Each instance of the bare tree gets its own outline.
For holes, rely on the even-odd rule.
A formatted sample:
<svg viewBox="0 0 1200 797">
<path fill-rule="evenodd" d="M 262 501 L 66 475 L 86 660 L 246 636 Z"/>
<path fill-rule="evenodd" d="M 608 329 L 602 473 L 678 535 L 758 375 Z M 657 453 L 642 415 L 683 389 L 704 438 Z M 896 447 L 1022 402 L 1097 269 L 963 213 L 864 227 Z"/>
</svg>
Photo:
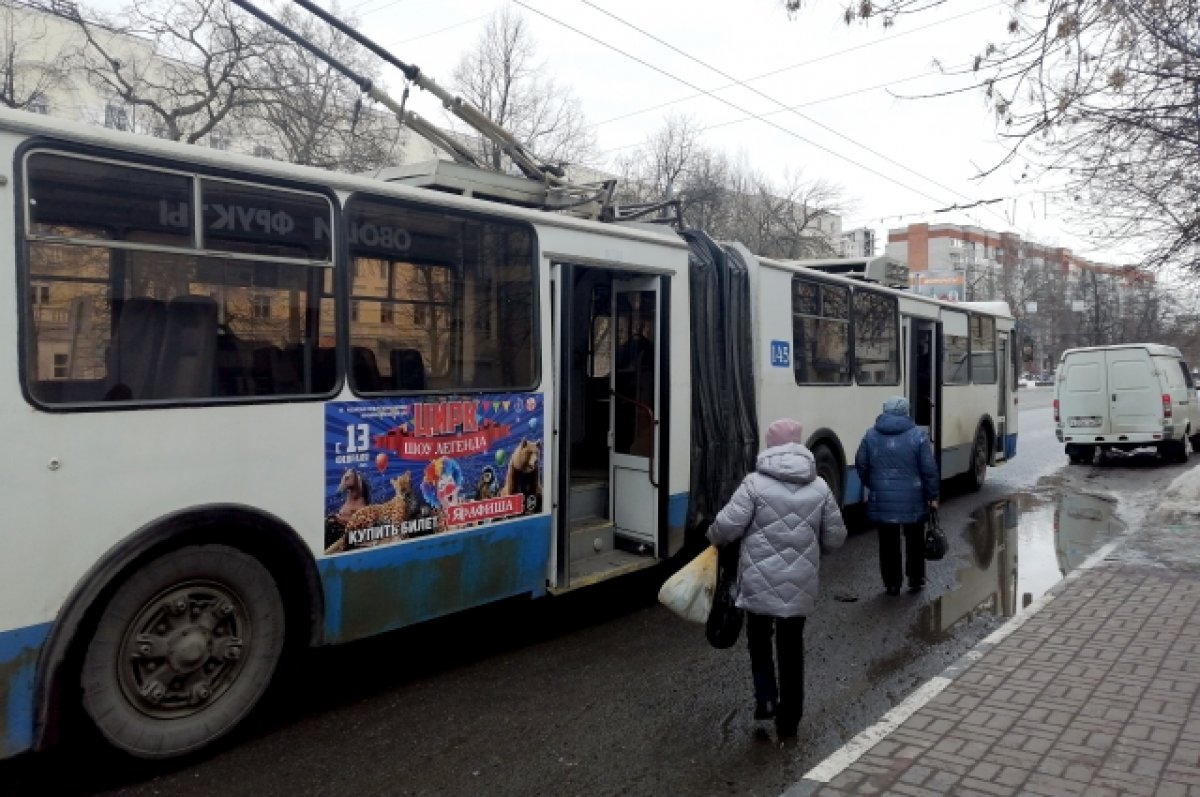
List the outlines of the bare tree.
<svg viewBox="0 0 1200 797">
<path fill-rule="evenodd" d="M 700 139 L 701 128 L 695 118 L 669 114 L 661 128 L 651 135 L 640 149 L 618 160 L 622 201 L 652 202 L 678 200 L 684 223 L 721 239 L 738 240 L 759 255 L 799 259 L 834 255 L 835 251 L 831 236 L 834 218 L 844 210 L 845 202 L 840 188 L 824 181 L 806 182 L 800 172 L 785 173 L 781 185 L 753 169 L 743 155 L 735 162 L 703 145 Z"/>
<path fill-rule="evenodd" d="M 1096 244 L 1126 243 L 1132 239 L 1142 243 L 1147 266 L 1179 265 L 1200 273 L 1200 8 L 1195 0 L 1050 0 L 1034 6 L 1022 0 L 1008 0 L 1012 16 L 995 41 L 986 45 L 967 69 L 995 111 L 1001 133 L 1011 144 L 1006 161 L 1022 156 L 1030 161 L 1033 175 L 1048 174 L 1065 187 L 1063 194 L 1079 210 L 1075 215 Z M 852 0 L 842 9 L 845 21 L 881 19 L 884 26 L 942 3 L 938 0 Z M 804 5 L 804 0 L 783 0 L 790 14 Z"/>
<path fill-rule="evenodd" d="M 699 124 L 693 117 L 669 113 L 662 127 L 649 136 L 641 147 L 617 160 L 617 170 L 621 179 L 624 200 L 651 202 L 678 199 L 680 191 L 694 169 L 707 158 L 701 145 Z"/>
<path fill-rule="evenodd" d="M 253 94 L 261 85 L 246 66 L 261 62 L 271 41 L 260 26 L 249 26 L 225 0 L 136 0 L 119 16 L 86 18 L 76 11 L 74 18 L 85 40 L 80 66 L 89 82 L 120 105 L 121 113 L 130 113 L 130 118 L 116 125 L 166 138 L 194 143 L 212 133 L 242 110 L 258 101 Z"/>
<path fill-rule="evenodd" d="M 834 230 L 826 227 L 845 206 L 845 199 L 840 188 L 824 180 L 805 182 L 800 172 L 784 173 L 783 182 L 777 185 L 772 181 L 760 180 L 757 192 L 759 201 L 768 211 L 768 236 L 762 255 L 789 258 L 816 258 L 833 256 L 836 252 L 830 235 Z"/>
<path fill-rule="evenodd" d="M 523 17 L 508 8 L 493 15 L 473 49 L 461 58 L 452 73 L 455 89 L 462 97 L 511 134 L 528 149 L 546 161 L 562 163 L 586 163 L 592 156 L 594 141 L 578 102 L 568 89 L 559 86 L 546 75 L 544 66 L 535 62 L 536 45 Z M 481 160 L 497 170 L 508 169 L 507 159 L 498 143 L 470 136 Z"/>
<path fill-rule="evenodd" d="M 249 94 L 257 101 L 254 116 L 261 118 L 261 124 L 250 124 L 278 157 L 295 163 L 353 172 L 373 169 L 399 161 L 399 124 L 392 115 L 362 104 L 364 99 L 357 85 L 327 62 L 270 30 L 261 32 L 271 42 L 253 68 L 261 78 Z M 341 32 L 306 13 L 300 13 L 290 4 L 278 16 L 283 23 L 369 80 L 377 78 L 379 62 Z"/>
<path fill-rule="evenodd" d="M 14 2 L 5 2 L 0 10 L 0 103 L 7 107 L 43 111 L 52 90 L 64 83 L 64 75 L 58 66 L 64 58 L 48 37 L 45 19 L 37 8 Z"/>
</svg>

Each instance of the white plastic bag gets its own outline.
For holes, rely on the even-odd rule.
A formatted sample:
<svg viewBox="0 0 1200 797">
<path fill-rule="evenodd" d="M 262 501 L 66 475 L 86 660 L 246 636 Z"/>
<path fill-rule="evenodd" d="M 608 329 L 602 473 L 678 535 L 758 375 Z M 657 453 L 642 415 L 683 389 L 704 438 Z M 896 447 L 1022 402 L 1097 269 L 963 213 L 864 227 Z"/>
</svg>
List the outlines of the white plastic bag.
<svg viewBox="0 0 1200 797">
<path fill-rule="evenodd" d="M 658 600 L 665 606 L 686 620 L 699 623 L 705 623 L 711 610 L 717 579 L 718 557 L 716 548 L 710 545 L 698 556 L 670 577 L 663 585 L 658 594 Z"/>
</svg>

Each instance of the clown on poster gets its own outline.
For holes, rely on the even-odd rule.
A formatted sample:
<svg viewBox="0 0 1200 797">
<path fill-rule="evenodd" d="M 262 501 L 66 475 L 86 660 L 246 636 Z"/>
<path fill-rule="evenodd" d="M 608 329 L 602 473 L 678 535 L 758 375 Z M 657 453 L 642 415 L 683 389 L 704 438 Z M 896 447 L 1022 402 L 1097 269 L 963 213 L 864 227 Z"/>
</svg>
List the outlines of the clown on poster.
<svg viewBox="0 0 1200 797">
<path fill-rule="evenodd" d="M 464 397 L 428 397 L 328 403 L 325 416 L 325 553 L 338 553 L 463 529 L 506 518 L 542 512 L 544 404 L 541 393 L 527 393 Z"/>
</svg>

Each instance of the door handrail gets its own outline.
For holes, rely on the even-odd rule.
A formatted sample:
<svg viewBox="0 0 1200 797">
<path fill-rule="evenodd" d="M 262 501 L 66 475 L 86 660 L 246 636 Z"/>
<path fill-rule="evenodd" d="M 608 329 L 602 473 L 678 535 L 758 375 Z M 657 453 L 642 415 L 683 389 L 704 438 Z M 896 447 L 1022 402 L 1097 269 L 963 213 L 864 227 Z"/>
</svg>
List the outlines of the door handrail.
<svg viewBox="0 0 1200 797">
<path fill-rule="evenodd" d="M 653 408 L 646 404 L 634 398 L 617 393 L 615 390 L 610 389 L 609 393 L 611 397 L 627 402 L 633 405 L 638 409 L 647 414 L 656 433 L 658 428 L 658 421 L 655 416 Z M 655 477 L 655 445 L 656 441 L 652 439 L 651 446 L 651 452 L 649 458 L 648 477 L 651 484 L 656 490 L 660 487 Z"/>
</svg>

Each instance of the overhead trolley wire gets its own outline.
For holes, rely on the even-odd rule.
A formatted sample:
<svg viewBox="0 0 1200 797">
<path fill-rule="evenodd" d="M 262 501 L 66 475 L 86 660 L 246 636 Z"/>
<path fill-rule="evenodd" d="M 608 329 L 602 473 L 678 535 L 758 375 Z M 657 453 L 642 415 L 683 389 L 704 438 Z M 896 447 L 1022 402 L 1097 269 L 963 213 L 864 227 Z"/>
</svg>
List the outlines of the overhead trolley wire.
<svg viewBox="0 0 1200 797">
<path fill-rule="evenodd" d="M 806 121 L 840 138 L 944 191 L 964 199 L 971 200 L 972 198 L 929 177 L 833 128 L 799 111 L 796 107 L 787 105 L 762 91 L 708 63 L 691 55 L 620 17 L 598 6 L 590 0 L 581 0 L 584 4 L 662 45 L 676 53 L 706 68 L 765 99 L 777 105 L 782 111 L 791 112 Z M 765 113 L 761 118 L 765 119 Z"/>
<path fill-rule="evenodd" d="M 756 114 L 738 105 L 623 50 L 529 5 L 523 0 L 513 0 L 514 3 L 577 34 L 663 75 L 730 107 L 739 112 L 759 120 L 781 132 L 805 143 L 814 148 L 911 192 L 937 203 L 946 204 L 943 200 L 933 196 L 921 190 L 811 140 L 766 118 L 761 114 Z"/>
<path fill-rule="evenodd" d="M 853 52 L 893 41 L 904 36 L 909 35 L 964 18 L 971 15 L 996 8 L 1005 7 L 1005 3 L 996 3 L 897 33 L 877 40 L 849 47 L 746 78 L 746 83 L 757 81 Z M 623 114 L 599 122 L 594 126 L 599 126 L 705 96 L 704 93 L 698 93 Z M 713 91 L 722 91 L 743 83 L 739 81 L 718 87 Z M 928 74 L 937 74 L 936 70 Z"/>
<path fill-rule="evenodd" d="M 583 4 L 588 6 L 621 24 L 656 42 L 689 60 L 693 61 L 724 78 L 733 82 L 730 86 L 722 86 L 722 89 L 729 88 L 734 84 L 752 92 L 770 102 L 774 103 L 780 108 L 780 112 L 790 112 L 818 127 L 844 140 L 895 166 L 923 180 L 929 184 L 960 198 L 968 200 L 966 204 L 953 204 L 931 212 L 948 212 L 954 210 L 964 210 L 981 205 L 989 205 L 998 201 L 998 199 L 982 199 L 978 200 L 939 182 L 896 160 L 845 134 L 805 114 L 799 112 L 798 106 L 788 106 L 775 98 L 722 70 L 695 56 L 690 54 L 657 36 L 641 28 L 616 14 L 605 10 L 590 0 L 582 0 Z M 706 127 L 706 130 L 734 123 L 735 122 L 722 122 L 722 124 Z M 762 114 L 755 117 L 763 121 L 767 121 L 766 116 L 770 114 Z M 913 190 L 912 186 L 905 186 Z M 961 17 L 967 14 L 960 14 Z"/>
</svg>

